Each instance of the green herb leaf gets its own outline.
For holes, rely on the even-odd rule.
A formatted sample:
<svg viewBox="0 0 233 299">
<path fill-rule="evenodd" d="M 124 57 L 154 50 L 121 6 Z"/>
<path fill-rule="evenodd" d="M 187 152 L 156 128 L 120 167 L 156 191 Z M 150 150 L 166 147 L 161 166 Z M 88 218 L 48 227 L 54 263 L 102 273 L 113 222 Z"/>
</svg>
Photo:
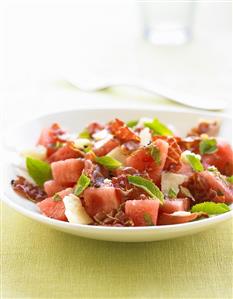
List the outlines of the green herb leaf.
<svg viewBox="0 0 233 299">
<path fill-rule="evenodd" d="M 172 131 L 164 124 L 160 122 L 157 118 L 153 118 L 155 119 L 151 122 L 146 122 L 145 121 L 144 126 L 149 128 L 153 131 L 154 135 L 171 136 L 173 135 Z"/>
<path fill-rule="evenodd" d="M 168 192 L 168 197 L 171 198 L 176 198 L 177 196 L 177 192 L 172 188 L 170 188 Z"/>
<path fill-rule="evenodd" d="M 155 146 L 153 144 L 151 145 L 147 148 L 151 151 L 150 152 L 151 155 L 158 165 L 162 164 L 161 163 L 161 153 L 159 149 Z"/>
<path fill-rule="evenodd" d="M 200 159 L 199 155 L 193 154 L 195 153 L 189 153 L 191 154 L 186 154 L 187 161 L 188 161 L 190 165 L 193 169 L 194 171 L 199 172 L 203 171 L 204 169 L 204 168 L 200 160 Z"/>
<path fill-rule="evenodd" d="M 98 163 L 102 165 L 110 170 L 112 170 L 118 168 L 122 165 L 122 163 L 115 159 L 109 156 L 104 156 L 102 157 L 97 157 L 96 156 L 95 161 Z"/>
<path fill-rule="evenodd" d="M 142 177 L 138 176 L 128 176 L 128 179 L 129 183 L 141 188 L 147 192 L 151 198 L 157 199 L 162 203 L 163 203 L 164 197 L 163 193 L 160 190 L 153 182 Z"/>
<path fill-rule="evenodd" d="M 62 198 L 59 194 L 55 193 L 55 194 L 52 198 L 52 200 L 58 202 L 56 201 L 61 201 L 62 199 Z"/>
<path fill-rule="evenodd" d="M 219 172 L 217 168 L 214 166 L 209 166 L 207 169 L 208 171 L 213 172 Z"/>
<path fill-rule="evenodd" d="M 133 128 L 134 127 L 138 124 L 138 120 L 130 120 L 132 121 L 128 121 L 126 124 L 129 128 Z"/>
<path fill-rule="evenodd" d="M 74 193 L 77 196 L 79 196 L 89 185 L 91 181 L 90 178 L 83 174 L 82 174 L 79 179 L 75 188 Z"/>
<path fill-rule="evenodd" d="M 91 137 L 88 131 L 86 130 L 88 129 L 84 129 L 78 136 L 80 138 L 92 139 L 91 138 Z"/>
<path fill-rule="evenodd" d="M 202 202 L 204 203 L 200 203 L 193 206 L 191 210 L 192 213 L 197 212 L 203 212 L 208 214 L 211 215 L 221 214 L 226 212 L 230 211 L 230 209 L 226 204 L 222 203 L 206 202 Z"/>
<path fill-rule="evenodd" d="M 201 154 L 211 154 L 217 151 L 217 143 L 216 139 L 212 138 L 208 139 L 205 139 L 201 140 L 200 144 L 199 145 L 199 150 Z"/>
<path fill-rule="evenodd" d="M 27 170 L 30 176 L 31 176 L 38 186 L 42 187 L 45 181 L 50 180 L 52 177 L 51 167 L 50 164 L 44 161 L 36 159 L 29 157 L 27 157 L 26 160 L 26 164 Z"/>
<path fill-rule="evenodd" d="M 226 179 L 228 182 L 232 184 L 233 182 L 233 175 L 226 178 Z"/>
<path fill-rule="evenodd" d="M 144 213 L 143 217 L 148 227 L 149 226 L 154 226 L 154 224 L 150 215 L 151 214 L 145 213 Z"/>
</svg>

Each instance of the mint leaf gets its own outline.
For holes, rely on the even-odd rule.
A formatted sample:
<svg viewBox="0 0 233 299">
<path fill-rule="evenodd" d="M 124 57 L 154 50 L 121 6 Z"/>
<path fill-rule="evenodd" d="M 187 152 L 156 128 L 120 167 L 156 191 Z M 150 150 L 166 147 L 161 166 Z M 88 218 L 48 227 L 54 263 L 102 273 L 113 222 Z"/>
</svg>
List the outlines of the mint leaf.
<svg viewBox="0 0 233 299">
<path fill-rule="evenodd" d="M 217 168 L 214 166 L 209 166 L 207 169 L 208 171 L 216 173 L 217 172 L 219 172 Z"/>
<path fill-rule="evenodd" d="M 91 181 L 90 178 L 83 174 L 79 177 L 79 178 L 76 186 L 74 192 L 75 195 L 78 196 L 88 187 Z"/>
<path fill-rule="evenodd" d="M 145 213 L 144 213 L 143 217 L 148 227 L 149 226 L 154 226 L 154 224 L 150 215 L 151 214 Z"/>
<path fill-rule="evenodd" d="M 51 168 L 50 164 L 44 161 L 36 159 L 29 157 L 27 157 L 26 160 L 26 167 L 29 174 L 33 179 L 38 186 L 42 187 L 44 183 L 45 182 L 51 179 L 52 179 L 52 175 Z"/>
<path fill-rule="evenodd" d="M 204 168 L 202 164 L 200 159 L 202 158 L 200 156 L 190 152 L 191 153 L 185 153 L 184 151 L 185 157 L 185 158 L 190 165 L 194 171 L 199 172 L 203 171 L 204 169 Z"/>
<path fill-rule="evenodd" d="M 97 157 L 96 156 L 95 161 L 98 163 L 102 165 L 110 170 L 112 170 L 118 168 L 122 165 L 122 163 L 115 159 L 109 156 L 104 156 L 102 157 Z"/>
<path fill-rule="evenodd" d="M 130 120 L 132 121 L 128 121 L 126 124 L 129 128 L 133 128 L 134 127 L 138 124 L 138 120 Z"/>
<path fill-rule="evenodd" d="M 157 118 L 154 118 L 152 122 L 146 122 L 144 123 L 144 127 L 147 127 L 152 130 L 154 135 L 171 136 L 173 136 L 173 134 L 171 130 L 164 124 L 160 122 Z"/>
<path fill-rule="evenodd" d="M 199 150 L 202 155 L 205 154 L 211 154 L 217 151 L 217 143 L 216 139 L 212 138 L 208 139 L 204 139 L 200 141 L 202 142 L 199 143 Z"/>
<path fill-rule="evenodd" d="M 170 188 L 168 192 L 168 197 L 171 198 L 176 198 L 177 196 L 177 192 L 172 188 Z"/>
<path fill-rule="evenodd" d="M 161 153 L 159 149 L 155 146 L 153 146 L 153 144 L 151 145 L 147 148 L 151 151 L 150 152 L 151 155 L 158 165 L 162 164 L 161 163 Z"/>
<path fill-rule="evenodd" d="M 88 129 L 84 129 L 78 136 L 80 138 L 90 139 L 91 137 L 88 131 L 86 130 Z"/>
<path fill-rule="evenodd" d="M 206 202 L 202 202 L 204 203 L 200 203 L 193 206 L 191 210 L 192 213 L 197 212 L 203 212 L 208 214 L 211 215 L 221 214 L 226 212 L 230 211 L 230 209 L 226 204 L 222 203 Z"/>
<path fill-rule="evenodd" d="M 232 185 L 233 181 L 233 175 L 231 176 L 226 178 L 227 182 L 231 183 Z"/>
<path fill-rule="evenodd" d="M 62 199 L 60 195 L 56 193 L 55 194 L 52 198 L 53 201 L 58 202 L 56 201 L 61 201 Z"/>
<path fill-rule="evenodd" d="M 160 190 L 153 182 L 142 177 L 138 176 L 128 176 L 128 182 L 140 188 L 141 188 L 147 192 L 151 198 L 156 199 L 157 199 L 162 203 L 163 203 L 164 197 L 163 193 Z"/>
</svg>

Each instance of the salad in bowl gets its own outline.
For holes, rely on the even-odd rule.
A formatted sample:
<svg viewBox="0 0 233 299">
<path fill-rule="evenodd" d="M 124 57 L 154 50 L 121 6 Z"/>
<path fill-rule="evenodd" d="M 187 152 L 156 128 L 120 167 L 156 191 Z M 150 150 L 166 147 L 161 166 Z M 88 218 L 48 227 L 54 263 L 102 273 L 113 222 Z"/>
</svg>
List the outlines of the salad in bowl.
<svg viewBox="0 0 233 299">
<path fill-rule="evenodd" d="M 215 121 L 202 121 L 188 131 L 186 137 L 180 137 L 172 127 L 163 123 L 156 117 L 152 118 L 142 118 L 125 122 L 117 118 L 103 124 L 96 122 L 89 123 L 83 131 L 78 133 L 68 132 L 57 123 L 52 123 L 50 127 L 43 128 L 34 148 L 24 150 L 20 154 L 24 161 L 25 170 L 21 168 L 16 177 L 12 179 L 11 184 L 14 191 L 29 200 L 35 202 L 39 211 L 47 217 L 71 223 L 100 226 L 127 227 L 150 226 L 160 226 L 187 223 L 229 212 L 229 206 L 233 201 L 233 152 L 231 146 L 225 141 L 218 137 L 219 123 Z"/>
</svg>

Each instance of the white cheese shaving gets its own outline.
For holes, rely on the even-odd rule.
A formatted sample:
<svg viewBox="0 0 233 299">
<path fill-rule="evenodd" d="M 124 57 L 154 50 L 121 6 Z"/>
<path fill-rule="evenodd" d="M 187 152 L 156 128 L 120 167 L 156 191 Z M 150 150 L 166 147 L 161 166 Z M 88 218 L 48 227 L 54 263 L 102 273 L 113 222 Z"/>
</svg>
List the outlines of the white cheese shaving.
<svg viewBox="0 0 233 299">
<path fill-rule="evenodd" d="M 120 146 L 118 146 L 115 148 L 106 155 L 109 156 L 114 159 L 118 160 L 120 162 L 124 165 L 126 161 L 126 158 L 127 156 L 123 154 L 122 150 Z"/>
<path fill-rule="evenodd" d="M 151 136 L 150 129 L 146 127 L 147 128 L 145 128 L 142 130 L 141 131 L 139 134 L 140 140 L 140 145 L 145 146 L 147 146 L 151 141 Z"/>
<path fill-rule="evenodd" d="M 73 141 L 74 143 L 74 147 L 81 149 L 82 149 L 86 146 L 90 145 L 91 143 L 91 141 L 89 139 L 85 138 L 78 138 Z"/>
<path fill-rule="evenodd" d="M 37 146 L 30 148 L 22 150 L 20 153 L 21 156 L 27 158 L 25 157 L 30 157 L 35 159 L 44 160 L 46 159 L 47 151 L 47 149 L 42 145 L 37 145 Z"/>
<path fill-rule="evenodd" d="M 82 205 L 81 201 L 78 197 L 73 194 L 71 194 L 64 197 L 63 200 L 65 207 L 65 214 L 67 218 L 70 223 L 85 224 L 89 224 L 93 222 L 89 215 L 87 213 Z"/>
<path fill-rule="evenodd" d="M 110 132 L 105 129 L 104 129 L 100 131 L 99 131 L 92 135 L 93 138 L 97 141 L 105 139 L 111 137 L 112 139 L 113 135 L 109 133 Z"/>
<path fill-rule="evenodd" d="M 109 136 L 102 140 L 100 140 L 94 143 L 96 144 L 94 146 L 95 148 L 96 149 L 100 148 L 105 145 L 105 143 L 106 143 L 110 140 L 112 139 L 112 135 L 110 136 Z"/>
<path fill-rule="evenodd" d="M 179 185 L 180 185 L 187 180 L 187 176 L 182 174 L 178 174 L 170 172 L 162 172 L 161 181 L 161 188 L 162 192 L 166 195 L 168 195 L 170 189 L 173 189 L 175 193 L 178 193 L 179 191 Z"/>
<path fill-rule="evenodd" d="M 144 127 L 144 123 L 147 122 L 151 122 L 154 120 L 152 118 L 142 117 L 144 118 L 140 118 L 135 128 L 139 128 Z"/>
<path fill-rule="evenodd" d="M 191 212 L 183 211 L 178 211 L 174 212 L 170 215 L 177 216 L 186 216 L 191 215 Z"/>
</svg>

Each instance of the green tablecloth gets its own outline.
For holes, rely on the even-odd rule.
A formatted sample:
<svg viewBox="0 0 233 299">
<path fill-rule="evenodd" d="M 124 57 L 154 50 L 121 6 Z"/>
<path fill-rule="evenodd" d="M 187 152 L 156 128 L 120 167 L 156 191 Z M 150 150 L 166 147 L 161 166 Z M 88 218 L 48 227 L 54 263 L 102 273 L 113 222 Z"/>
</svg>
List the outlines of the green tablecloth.
<svg viewBox="0 0 233 299">
<path fill-rule="evenodd" d="M 172 240 L 148 243 L 118 243 L 97 241 L 77 237 L 53 230 L 41 224 L 26 218 L 2 204 L 2 298 L 46 298 L 50 299 L 57 298 L 151 298 L 232 298 L 232 279 L 233 275 L 232 254 L 232 220 L 222 224 L 217 228 L 195 235 Z"/>
</svg>

